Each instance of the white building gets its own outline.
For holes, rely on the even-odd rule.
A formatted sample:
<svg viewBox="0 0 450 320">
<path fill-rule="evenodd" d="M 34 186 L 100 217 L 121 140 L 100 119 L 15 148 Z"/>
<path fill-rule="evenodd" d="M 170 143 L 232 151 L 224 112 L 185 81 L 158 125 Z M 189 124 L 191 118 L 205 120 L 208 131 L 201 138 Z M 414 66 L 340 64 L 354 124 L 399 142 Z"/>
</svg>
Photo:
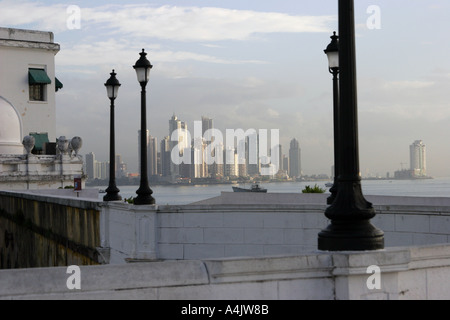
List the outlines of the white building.
<svg viewBox="0 0 450 320">
<path fill-rule="evenodd" d="M 422 140 L 416 140 L 410 146 L 410 168 L 412 172 L 414 177 L 424 177 L 427 175 L 426 170 L 426 147 Z"/>
<path fill-rule="evenodd" d="M 23 137 L 33 132 L 47 132 L 49 141 L 55 142 L 57 137 L 56 132 L 56 119 L 55 92 L 63 86 L 55 76 L 55 56 L 60 49 L 59 45 L 53 42 L 53 33 L 47 32 L 5 28 L 0 28 L 0 96 L 12 104 L 19 114 L 22 122 L 21 135 Z"/>
<path fill-rule="evenodd" d="M 171 155 L 170 170 L 170 175 L 174 178 L 180 176 L 180 165 L 173 162 L 173 158 L 182 157 L 185 149 L 190 149 L 191 145 L 191 141 L 188 130 L 187 123 L 182 121 L 178 119 L 175 113 L 169 121 L 169 136 L 170 138 L 169 143 L 169 147 Z"/>
<path fill-rule="evenodd" d="M 53 42 L 53 34 L 49 32 L 4 28 L 0 28 L 0 189 L 48 189 L 71 186 L 79 183 L 80 177 L 84 185 L 83 162 L 82 157 L 78 155 L 78 151 L 82 144 L 81 138 L 77 137 L 69 140 L 62 136 L 57 139 L 56 130 L 56 119 L 55 92 L 62 88 L 62 84 L 55 77 L 55 56 L 60 49 L 59 45 Z"/>
</svg>

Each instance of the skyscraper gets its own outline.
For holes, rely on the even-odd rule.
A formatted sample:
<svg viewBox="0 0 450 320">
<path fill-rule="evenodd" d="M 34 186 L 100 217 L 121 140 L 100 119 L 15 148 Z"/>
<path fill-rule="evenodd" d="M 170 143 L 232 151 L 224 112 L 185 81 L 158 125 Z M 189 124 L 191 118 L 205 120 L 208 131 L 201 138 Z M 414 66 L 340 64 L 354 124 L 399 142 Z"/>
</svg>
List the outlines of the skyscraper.
<svg viewBox="0 0 450 320">
<path fill-rule="evenodd" d="M 169 143 L 170 153 L 177 146 L 181 157 L 185 149 L 189 147 L 191 142 L 188 138 L 188 131 L 187 124 L 181 121 L 177 118 L 175 113 L 169 121 Z M 180 169 L 178 165 L 171 161 L 170 172 L 173 177 L 180 176 Z"/>
<path fill-rule="evenodd" d="M 426 147 L 423 142 L 422 140 L 416 140 L 410 146 L 410 168 L 414 177 L 422 177 L 426 176 Z"/>
<path fill-rule="evenodd" d="M 169 144 L 170 138 L 168 135 L 161 140 L 160 152 L 161 164 L 161 175 L 165 177 L 170 176 L 170 166 L 171 162 L 170 155 L 170 148 Z"/>
<path fill-rule="evenodd" d="M 292 178 L 296 178 L 301 176 L 301 150 L 299 146 L 299 142 L 295 138 L 293 139 L 292 139 L 290 143 L 289 156 L 289 176 Z"/>
<path fill-rule="evenodd" d="M 213 119 L 212 119 L 202 116 L 202 137 L 205 137 L 205 132 L 210 129 L 213 129 Z"/>
<path fill-rule="evenodd" d="M 203 150 L 204 150 L 203 155 L 203 161 L 205 161 L 207 156 L 206 151 L 206 146 L 214 142 L 214 136 L 205 136 L 205 131 L 214 129 L 213 124 L 213 119 L 206 117 L 202 116 L 202 135 L 204 147 Z M 216 173 L 217 171 L 217 165 L 216 163 L 208 165 L 204 162 L 202 170 L 203 170 L 203 177 L 207 177 L 212 175 Z M 211 155 L 208 156 L 214 157 L 215 153 L 215 150 L 211 150 Z"/>
<path fill-rule="evenodd" d="M 95 155 L 93 152 L 91 152 L 85 155 L 85 162 L 87 178 L 92 180 L 96 178 Z"/>
<path fill-rule="evenodd" d="M 149 137 L 148 152 L 148 171 L 149 179 L 151 175 L 152 176 L 156 175 L 159 173 L 157 169 L 157 163 L 158 149 L 157 138 L 150 135 Z"/>
<path fill-rule="evenodd" d="M 250 134 L 246 137 L 246 145 L 247 173 L 252 176 L 259 175 L 260 173 L 260 169 L 259 144 L 259 135 L 255 132 Z"/>
</svg>

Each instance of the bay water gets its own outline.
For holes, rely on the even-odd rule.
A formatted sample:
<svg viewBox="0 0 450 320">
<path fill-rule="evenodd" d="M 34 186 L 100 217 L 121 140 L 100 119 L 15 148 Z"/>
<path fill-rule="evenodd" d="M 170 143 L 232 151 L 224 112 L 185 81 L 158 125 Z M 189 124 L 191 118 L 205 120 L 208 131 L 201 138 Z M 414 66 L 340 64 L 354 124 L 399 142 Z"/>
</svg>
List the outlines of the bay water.
<svg viewBox="0 0 450 320">
<path fill-rule="evenodd" d="M 361 180 L 363 195 L 379 195 L 402 196 L 425 197 L 450 197 L 450 178 L 436 178 L 432 179 L 408 180 Z M 232 192 L 232 184 L 219 184 L 217 185 L 160 185 L 150 186 L 157 204 L 162 205 L 180 205 L 187 204 L 219 196 L 223 192 Z M 300 182 L 273 182 L 261 183 L 261 186 L 267 189 L 269 193 L 301 193 L 306 186 L 314 187 L 316 185 L 324 189 L 329 193 L 329 188 L 325 186 L 326 181 L 302 181 Z M 136 197 L 136 190 L 140 187 L 135 185 L 131 186 L 122 186 L 118 185 L 122 198 Z M 251 188 L 251 184 L 240 184 L 241 187 Z M 99 198 L 103 199 L 104 193 L 99 193 Z"/>
</svg>

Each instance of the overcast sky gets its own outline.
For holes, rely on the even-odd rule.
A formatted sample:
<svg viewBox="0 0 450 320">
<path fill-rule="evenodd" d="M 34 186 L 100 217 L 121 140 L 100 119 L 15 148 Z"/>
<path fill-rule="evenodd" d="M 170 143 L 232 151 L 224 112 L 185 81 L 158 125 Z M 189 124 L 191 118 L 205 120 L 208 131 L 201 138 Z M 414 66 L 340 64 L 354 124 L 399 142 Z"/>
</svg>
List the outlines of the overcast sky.
<svg viewBox="0 0 450 320">
<path fill-rule="evenodd" d="M 83 140 L 82 155 L 93 151 L 100 162 L 109 159 L 109 105 L 104 84 L 113 68 L 122 85 L 116 103 L 116 152 L 121 155 L 131 171 L 137 171 L 138 131 L 140 127 L 140 88 L 132 67 L 144 47 L 153 66 L 147 89 L 148 130 L 159 139 L 169 134 L 168 121 L 174 113 L 192 129 L 201 116 L 213 118 L 217 129 L 279 129 L 283 152 L 287 154 L 290 140 L 296 137 L 302 150 L 302 169 L 305 174 L 330 173 L 333 159 L 332 79 L 324 52 L 333 31 L 338 29 L 338 0 L 265 0 L 43 1 L 0 1 L 0 26 L 53 32 L 61 50 L 56 56 L 56 75 L 65 87 L 56 93 L 57 111 L 57 136 L 81 136 Z M 427 165 L 429 175 L 450 177 L 450 43 L 448 39 L 450 2 L 446 0 L 357 0 L 355 14 L 356 25 L 360 164 L 362 175 L 375 174 L 385 175 L 409 166 L 409 145 L 416 140 L 423 140 L 427 147 Z"/>
</svg>

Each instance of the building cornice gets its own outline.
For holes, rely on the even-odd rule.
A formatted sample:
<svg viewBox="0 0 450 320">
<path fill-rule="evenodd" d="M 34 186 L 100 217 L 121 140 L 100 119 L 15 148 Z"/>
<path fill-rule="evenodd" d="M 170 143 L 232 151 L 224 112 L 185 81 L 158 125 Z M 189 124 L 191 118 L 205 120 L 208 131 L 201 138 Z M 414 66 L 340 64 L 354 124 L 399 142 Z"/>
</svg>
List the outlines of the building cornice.
<svg viewBox="0 0 450 320">
<path fill-rule="evenodd" d="M 24 48 L 29 49 L 36 49 L 54 51 L 56 54 L 60 49 L 60 45 L 55 43 L 46 42 L 28 41 L 20 40 L 0 39 L 0 47 Z"/>
</svg>

